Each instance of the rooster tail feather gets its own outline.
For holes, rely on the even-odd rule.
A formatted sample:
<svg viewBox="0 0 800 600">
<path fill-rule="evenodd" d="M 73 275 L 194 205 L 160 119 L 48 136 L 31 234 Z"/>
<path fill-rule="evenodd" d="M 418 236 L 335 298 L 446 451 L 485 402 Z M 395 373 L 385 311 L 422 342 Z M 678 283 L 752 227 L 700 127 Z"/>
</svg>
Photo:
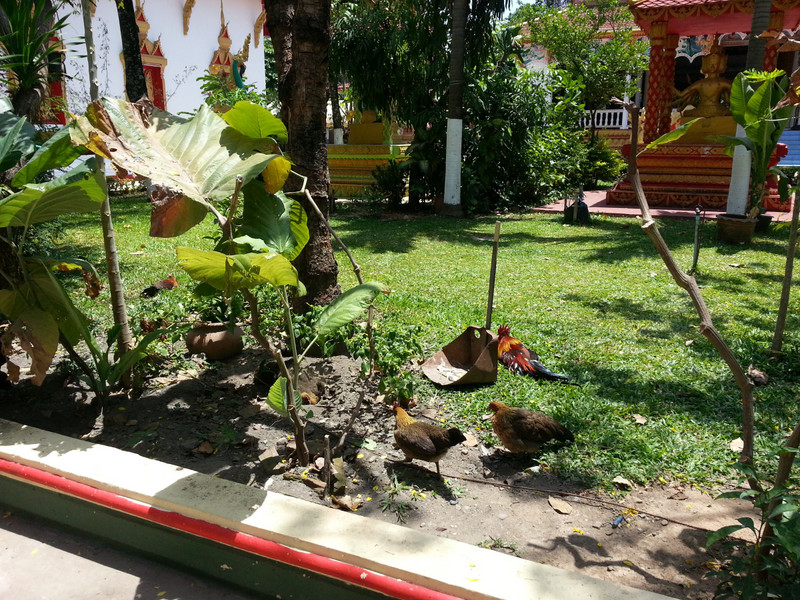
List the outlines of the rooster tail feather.
<svg viewBox="0 0 800 600">
<path fill-rule="evenodd" d="M 568 382 L 572 379 L 565 375 L 556 373 L 547 368 L 544 364 L 536 360 L 530 361 L 536 376 L 545 379 Z"/>
</svg>

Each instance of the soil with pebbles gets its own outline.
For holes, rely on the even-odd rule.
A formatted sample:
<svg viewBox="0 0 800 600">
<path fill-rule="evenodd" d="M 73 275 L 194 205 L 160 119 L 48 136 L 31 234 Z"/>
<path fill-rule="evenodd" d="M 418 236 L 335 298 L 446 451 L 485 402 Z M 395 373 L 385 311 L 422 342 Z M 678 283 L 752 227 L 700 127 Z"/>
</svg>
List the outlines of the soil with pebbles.
<svg viewBox="0 0 800 600">
<path fill-rule="evenodd" d="M 467 442 L 450 450 L 441 463 L 441 478 L 430 463 L 401 463 L 402 453 L 394 447 L 392 411 L 373 387 L 364 388 L 357 362 L 343 356 L 308 360 L 305 389 L 319 396 L 307 429 L 312 454 L 321 454 L 326 433 L 335 446 L 363 390 L 362 407 L 342 450 L 345 489 L 339 489 L 337 502 L 320 496 L 321 458 L 308 467 L 290 468 L 286 457 L 292 446 L 292 424 L 269 409 L 264 401 L 269 387 L 269 369 L 263 369 L 265 353 L 252 348 L 224 363 L 209 364 L 194 358 L 196 366 L 167 377 L 154 377 L 137 397 L 113 396 L 102 420 L 97 420 L 89 404 L 92 394 L 76 382 L 53 373 L 39 389 L 24 382 L 0 391 L 0 417 L 68 435 L 76 436 L 205 473 L 346 510 L 472 544 L 478 544 L 527 559 L 676 598 L 708 599 L 712 597 L 716 580 L 703 577 L 719 563 L 705 548 L 706 532 L 735 522 L 738 517 L 753 514 L 749 504 L 717 500 L 687 485 L 674 483 L 656 487 L 634 488 L 617 498 L 550 475 L 532 457 L 520 458 L 497 448 L 485 447 L 475 432 L 467 432 Z M 409 409 L 415 419 L 438 418 L 440 407 L 436 398 Z"/>
</svg>

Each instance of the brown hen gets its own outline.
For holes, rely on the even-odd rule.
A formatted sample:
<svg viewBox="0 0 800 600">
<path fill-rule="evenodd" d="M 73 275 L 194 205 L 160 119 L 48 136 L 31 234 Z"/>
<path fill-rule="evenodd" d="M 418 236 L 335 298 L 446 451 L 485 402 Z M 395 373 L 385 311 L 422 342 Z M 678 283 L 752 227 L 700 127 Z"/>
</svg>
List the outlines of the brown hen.
<svg viewBox="0 0 800 600">
<path fill-rule="evenodd" d="M 489 408 L 493 411 L 492 422 L 493 430 L 508 450 L 514 453 L 538 451 L 541 445 L 551 440 L 564 441 L 574 441 L 574 436 L 568 429 L 549 416 L 539 412 L 521 408 L 510 407 L 499 401 L 489 402 Z"/>
<path fill-rule="evenodd" d="M 449 448 L 462 442 L 466 439 L 462 432 L 457 428 L 446 429 L 436 425 L 415 421 L 397 402 L 393 402 L 393 411 L 395 416 L 396 426 L 394 434 L 395 440 L 405 456 L 404 462 L 409 462 L 415 458 L 434 463 L 439 474 L 439 462 L 445 455 Z"/>
</svg>

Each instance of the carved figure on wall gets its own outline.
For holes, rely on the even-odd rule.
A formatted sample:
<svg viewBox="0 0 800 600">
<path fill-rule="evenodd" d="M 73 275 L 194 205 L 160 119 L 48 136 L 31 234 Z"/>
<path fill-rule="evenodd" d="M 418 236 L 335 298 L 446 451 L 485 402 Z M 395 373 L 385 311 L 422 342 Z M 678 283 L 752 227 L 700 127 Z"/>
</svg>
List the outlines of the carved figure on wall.
<svg viewBox="0 0 800 600">
<path fill-rule="evenodd" d="M 262 10 L 262 11 L 257 18 L 254 25 L 254 47 L 258 48 L 260 44 L 261 36 L 267 18 L 266 14 L 266 10 Z"/>
<path fill-rule="evenodd" d="M 684 117 L 704 117 L 727 116 L 731 114 L 728 105 L 732 83 L 719 75 L 725 72 L 727 65 L 727 57 L 716 41 L 711 48 L 711 52 L 703 57 L 701 71 L 705 77 L 689 86 L 682 91 L 673 90 L 677 98 L 675 104 Z M 695 108 L 687 109 L 690 105 Z"/>
<path fill-rule="evenodd" d="M 193 8 L 195 7 L 196 0 L 186 0 L 183 10 L 183 31 L 184 35 L 187 35 L 189 30 L 189 25 Z"/>
<path fill-rule="evenodd" d="M 228 27 L 225 21 L 223 5 L 221 1 L 220 6 L 221 28 L 220 33 L 217 39 L 219 45 L 218 49 L 214 52 L 209 68 L 209 72 L 213 74 L 221 74 L 230 75 L 233 60 L 233 56 L 230 51 L 232 43 L 228 31 Z"/>
</svg>

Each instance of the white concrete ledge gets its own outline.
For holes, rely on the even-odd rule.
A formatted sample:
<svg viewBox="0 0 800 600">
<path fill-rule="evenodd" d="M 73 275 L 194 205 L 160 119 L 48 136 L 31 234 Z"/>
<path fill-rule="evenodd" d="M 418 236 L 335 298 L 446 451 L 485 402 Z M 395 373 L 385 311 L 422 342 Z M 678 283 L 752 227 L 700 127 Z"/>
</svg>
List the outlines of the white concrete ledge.
<svg viewBox="0 0 800 600">
<path fill-rule="evenodd" d="M 481 600 L 518 600 L 522 598 L 541 600 L 665 600 L 666 596 L 622 586 L 448 539 L 438 537 L 400 526 L 332 509 L 272 492 L 267 492 L 164 463 L 112 448 L 62 436 L 0 419 L 0 458 L 27 466 L 158 508 L 187 516 L 294 548 L 316 554 L 461 598 Z"/>
</svg>

